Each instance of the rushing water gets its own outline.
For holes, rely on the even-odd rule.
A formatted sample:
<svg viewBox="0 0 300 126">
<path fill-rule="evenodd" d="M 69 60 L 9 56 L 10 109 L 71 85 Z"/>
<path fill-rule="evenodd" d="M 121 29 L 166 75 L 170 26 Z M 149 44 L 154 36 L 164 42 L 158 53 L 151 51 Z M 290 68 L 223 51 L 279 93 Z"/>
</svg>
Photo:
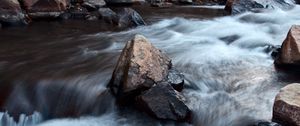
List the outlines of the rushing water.
<svg viewBox="0 0 300 126">
<path fill-rule="evenodd" d="M 153 24 L 121 32 L 102 32 L 96 33 L 87 29 L 82 30 L 90 31 L 83 34 L 75 27 L 60 28 L 59 32 L 55 31 L 64 25 L 45 23 L 49 25 L 45 30 L 34 26 L 30 27 L 35 32 L 26 34 L 28 29 L 5 29 L 1 31 L 0 54 L 0 85 L 0 105 L 13 116 L 23 113 L 30 113 L 37 111 L 31 116 L 21 116 L 18 123 L 13 122 L 11 117 L 6 113 L 0 113 L 0 126 L 29 126 L 35 123 L 39 126 L 106 126 L 127 125 L 125 126 L 182 125 L 209 126 L 234 126 L 251 125 L 264 120 L 269 121 L 272 116 L 273 101 L 280 88 L 288 83 L 284 78 L 285 74 L 277 72 L 273 65 L 273 59 L 265 49 L 271 45 L 281 45 L 291 25 L 300 24 L 300 6 L 288 11 L 277 10 L 260 13 L 246 13 L 241 15 L 202 19 L 192 18 L 178 18 L 166 19 Z M 115 105 L 113 96 L 107 92 L 106 85 L 110 78 L 118 57 L 125 43 L 136 34 L 141 34 L 145 36 L 157 47 L 164 51 L 171 57 L 176 68 L 183 72 L 187 83 L 183 93 L 187 99 L 187 103 L 193 112 L 193 119 L 192 124 L 160 121 L 151 118 L 145 114 L 137 111 L 132 108 L 121 108 Z M 62 118 L 70 115 L 78 117 Z"/>
</svg>

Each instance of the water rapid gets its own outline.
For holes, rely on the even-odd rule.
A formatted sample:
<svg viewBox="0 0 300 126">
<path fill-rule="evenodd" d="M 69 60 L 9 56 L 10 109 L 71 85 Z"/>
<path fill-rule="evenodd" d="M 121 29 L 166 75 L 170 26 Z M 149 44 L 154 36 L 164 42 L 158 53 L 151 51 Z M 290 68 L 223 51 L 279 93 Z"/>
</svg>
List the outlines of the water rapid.
<svg viewBox="0 0 300 126">
<path fill-rule="evenodd" d="M 240 15 L 219 17 L 212 19 L 192 19 L 178 18 L 166 19 L 150 25 L 119 32 L 102 32 L 94 34 L 88 34 L 77 36 L 62 36 L 66 38 L 59 41 L 55 39 L 50 41 L 45 45 L 39 43 L 34 46 L 44 50 L 35 50 L 41 54 L 36 56 L 34 52 L 24 52 L 37 58 L 14 60 L 8 59 L 0 63 L 0 71 L 6 74 L 7 81 L 16 75 L 9 74 L 9 71 L 19 70 L 20 74 L 18 80 L 8 81 L 14 85 L 8 99 L 5 103 L 7 110 L 14 112 L 16 108 L 20 111 L 39 111 L 32 116 L 20 119 L 22 124 L 13 123 L 7 114 L 0 112 L 0 126 L 29 126 L 34 124 L 40 126 L 110 126 L 123 125 L 128 126 L 181 125 L 210 126 L 243 126 L 252 125 L 260 121 L 270 121 L 272 117 L 272 108 L 274 99 L 280 88 L 287 84 L 287 80 L 281 79 L 285 74 L 277 72 L 273 65 L 273 60 L 267 49 L 271 46 L 281 45 L 290 27 L 295 24 L 300 24 L 300 7 L 298 6 L 291 10 L 276 10 L 259 13 L 245 13 Z M 150 117 L 131 108 L 119 108 L 114 103 L 114 98 L 107 92 L 106 87 L 118 57 L 125 43 L 136 34 L 141 34 L 147 37 L 155 46 L 164 51 L 171 57 L 175 66 L 184 74 L 187 85 L 183 93 L 187 99 L 187 103 L 193 112 L 193 124 L 159 121 Z M 79 117 L 58 119 L 62 111 L 66 113 L 77 114 Z M 10 54 L 16 57 L 25 55 L 21 54 Z M 42 121 L 42 116 L 51 119 Z M 29 65 L 30 69 L 24 69 L 25 65 Z M 53 48 L 44 48 L 49 45 Z M 32 46 L 24 48 L 32 49 Z"/>
</svg>

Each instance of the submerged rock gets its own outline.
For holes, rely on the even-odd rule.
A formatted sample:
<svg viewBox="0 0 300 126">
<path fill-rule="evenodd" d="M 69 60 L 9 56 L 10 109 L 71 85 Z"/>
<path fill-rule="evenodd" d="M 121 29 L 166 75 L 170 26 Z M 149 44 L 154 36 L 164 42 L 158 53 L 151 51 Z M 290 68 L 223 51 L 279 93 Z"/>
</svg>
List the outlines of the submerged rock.
<svg viewBox="0 0 300 126">
<path fill-rule="evenodd" d="M 19 25 L 23 25 L 27 24 L 27 22 L 25 16 L 22 12 L 22 10 L 18 1 L 19 0 L 1 0 L 0 3 L 0 22 L 2 25 L 3 26 L 10 26 Z"/>
<path fill-rule="evenodd" d="M 284 125 L 291 126 L 300 126 L 300 84 L 296 83 L 295 84 L 291 84 L 281 89 L 279 94 L 276 97 L 273 109 L 273 121 L 277 122 Z"/>
<path fill-rule="evenodd" d="M 278 65 L 287 65 L 296 66 L 300 66 L 300 27 L 299 25 L 295 25 L 293 26 L 292 26 L 288 33 L 288 34 L 281 47 L 280 52 L 278 56 L 275 61 L 275 64 Z"/>
<path fill-rule="evenodd" d="M 284 9 L 290 9 L 294 7 L 295 6 L 291 3 L 288 3 L 283 0 L 227 0 L 225 8 L 225 10 L 231 13 L 232 14 L 237 14 L 249 11 L 258 11 L 264 9 L 273 9 L 277 8 Z"/>
<path fill-rule="evenodd" d="M 46 18 L 47 19 L 52 18 L 56 18 L 60 16 L 60 14 L 61 14 L 66 10 L 68 5 L 69 5 L 69 1 L 67 0 L 36 0 L 38 1 L 32 0 L 24 0 L 24 3 L 26 3 L 28 14 L 31 18 L 36 19 Z"/>
<path fill-rule="evenodd" d="M 184 121 L 188 120 L 191 116 L 191 112 L 188 107 L 184 104 L 184 98 L 180 93 L 176 91 L 167 83 L 159 83 L 143 93 L 143 94 L 137 97 L 137 103 L 142 110 L 159 119 L 169 119 L 179 121 Z"/>
<path fill-rule="evenodd" d="M 114 93 L 119 97 L 123 97 L 123 99 L 129 95 L 136 94 L 136 92 L 141 92 L 152 87 L 156 83 L 163 81 L 167 77 L 169 68 L 171 67 L 171 61 L 166 55 L 156 48 L 144 37 L 140 35 L 136 35 L 132 40 L 128 42 L 123 50 L 113 74 L 111 82 L 111 87 Z"/>
<path fill-rule="evenodd" d="M 274 122 L 270 122 L 264 121 L 266 122 L 260 122 L 254 125 L 255 126 L 282 126 L 279 124 Z"/>
</svg>

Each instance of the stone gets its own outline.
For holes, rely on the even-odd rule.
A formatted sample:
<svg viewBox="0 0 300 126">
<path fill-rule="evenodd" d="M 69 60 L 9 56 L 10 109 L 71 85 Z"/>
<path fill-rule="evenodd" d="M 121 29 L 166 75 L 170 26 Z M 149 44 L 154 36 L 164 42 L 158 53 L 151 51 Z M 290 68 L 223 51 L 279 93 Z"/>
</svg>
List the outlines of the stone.
<svg viewBox="0 0 300 126">
<path fill-rule="evenodd" d="M 160 83 L 156 85 L 155 85 L 150 89 L 144 92 L 144 93 L 137 97 L 137 102 L 138 106 L 141 110 L 146 112 L 151 115 L 159 119 L 168 120 L 184 121 L 188 121 L 189 120 L 191 116 L 191 112 L 189 108 L 185 105 L 184 101 L 185 101 L 184 97 L 178 92 L 173 89 L 168 83 Z"/>
<path fill-rule="evenodd" d="M 225 10 L 232 14 L 237 14 L 250 11 L 254 11 L 255 12 L 266 9 L 273 9 L 278 8 L 286 10 L 291 9 L 295 6 L 291 3 L 288 3 L 283 0 L 227 0 L 225 8 Z"/>
<path fill-rule="evenodd" d="M 26 25 L 28 23 L 25 16 L 22 12 L 22 10 L 18 1 L 19 0 L 1 0 L 0 3 L 0 22 L 2 25 L 3 26 L 7 26 L 22 25 Z"/>
<path fill-rule="evenodd" d="M 225 5 L 227 0 L 195 0 L 196 5 L 197 4 L 206 5 Z"/>
<path fill-rule="evenodd" d="M 110 84 L 110 89 L 111 87 L 113 93 L 116 94 L 118 99 L 122 100 L 126 100 L 134 97 L 141 92 L 150 88 L 156 83 L 162 82 L 168 76 L 168 71 L 171 67 L 171 62 L 170 58 L 163 53 L 152 45 L 145 37 L 140 35 L 136 35 L 132 40 L 127 43 L 120 56 L 118 62 L 114 71 L 112 77 Z"/>
<path fill-rule="evenodd" d="M 99 17 L 107 23 L 109 24 L 118 25 L 118 15 L 113 11 L 109 8 L 100 8 L 98 9 Z"/>
<path fill-rule="evenodd" d="M 140 15 L 139 13 L 134 10 L 130 8 L 121 8 L 123 9 L 118 9 L 114 12 L 116 12 L 118 16 L 118 26 L 121 28 L 135 27 L 138 26 L 146 25 L 145 21 L 143 19 Z"/>
<path fill-rule="evenodd" d="M 158 3 L 151 3 L 151 6 L 154 7 L 167 8 L 174 6 L 173 5 L 173 3 L 167 2 L 160 2 Z"/>
<path fill-rule="evenodd" d="M 272 120 L 281 124 L 289 126 L 300 126 L 300 85 L 299 83 L 295 83 L 293 84 L 287 85 L 286 87 L 282 88 L 277 96 L 276 96 L 274 105 L 273 110 L 273 118 Z"/>
<path fill-rule="evenodd" d="M 95 11 L 101 7 L 105 6 L 106 4 L 107 3 L 103 0 L 85 0 L 82 5 L 84 7 L 88 10 L 91 11 Z"/>
<path fill-rule="evenodd" d="M 170 85 L 171 84 L 174 89 L 180 92 L 183 90 L 184 82 L 184 75 L 175 69 L 173 68 L 171 68 L 168 72 L 167 81 Z"/>
<path fill-rule="evenodd" d="M 254 125 L 255 126 L 282 126 L 280 124 L 273 122 L 263 121 L 265 122 L 260 122 Z"/>
<path fill-rule="evenodd" d="M 297 66 L 300 65 L 300 26 L 298 25 L 293 25 L 289 31 L 288 34 L 281 47 L 279 55 L 276 59 L 275 62 L 276 65 L 293 65 Z"/>
<path fill-rule="evenodd" d="M 32 0 L 24 0 L 24 3 L 28 4 L 26 6 L 28 13 L 29 17 L 35 19 L 39 19 L 44 18 L 48 19 L 49 18 L 56 18 L 60 16 L 60 14 L 64 13 L 65 10 L 66 12 L 67 7 L 69 4 L 68 0 L 36 0 L 38 1 Z"/>
</svg>

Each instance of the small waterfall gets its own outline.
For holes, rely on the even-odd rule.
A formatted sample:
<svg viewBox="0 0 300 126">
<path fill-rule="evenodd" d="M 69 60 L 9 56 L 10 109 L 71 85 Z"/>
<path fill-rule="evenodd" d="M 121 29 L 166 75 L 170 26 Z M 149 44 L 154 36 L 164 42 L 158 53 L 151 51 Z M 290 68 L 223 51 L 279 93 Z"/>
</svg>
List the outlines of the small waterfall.
<svg viewBox="0 0 300 126">
<path fill-rule="evenodd" d="M 43 121 L 41 114 L 37 112 L 35 112 L 31 115 L 27 116 L 23 114 L 20 115 L 19 120 L 17 123 L 6 111 L 5 113 L 1 112 L 0 113 L 0 126 L 34 126 L 39 123 Z"/>
</svg>

